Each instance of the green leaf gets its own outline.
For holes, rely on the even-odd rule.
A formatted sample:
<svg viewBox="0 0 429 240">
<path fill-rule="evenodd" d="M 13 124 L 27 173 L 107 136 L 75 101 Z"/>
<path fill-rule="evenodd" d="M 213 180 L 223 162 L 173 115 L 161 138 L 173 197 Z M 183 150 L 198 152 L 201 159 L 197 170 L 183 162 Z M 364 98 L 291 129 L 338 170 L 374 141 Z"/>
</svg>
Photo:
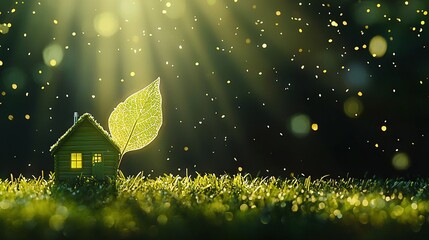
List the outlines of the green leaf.
<svg viewBox="0 0 429 240">
<path fill-rule="evenodd" d="M 160 78 L 158 78 L 148 86 L 128 97 L 125 101 L 118 104 L 109 117 L 108 122 L 109 129 L 113 139 L 118 145 L 121 151 L 121 158 L 127 152 L 140 149 L 144 147 L 154 140 L 158 134 L 162 124 L 162 99 L 160 91 Z"/>
</svg>

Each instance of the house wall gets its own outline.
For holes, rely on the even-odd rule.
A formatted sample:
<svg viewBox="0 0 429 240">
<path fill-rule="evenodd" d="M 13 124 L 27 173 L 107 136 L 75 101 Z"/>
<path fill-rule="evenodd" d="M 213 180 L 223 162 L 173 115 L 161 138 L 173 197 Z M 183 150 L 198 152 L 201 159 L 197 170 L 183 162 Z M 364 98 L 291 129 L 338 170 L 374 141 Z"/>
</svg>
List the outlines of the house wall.
<svg viewBox="0 0 429 240">
<path fill-rule="evenodd" d="M 102 153 L 104 165 L 104 176 L 113 178 L 116 177 L 119 159 L 119 153 L 105 137 L 88 121 L 83 121 L 78 127 L 61 145 L 54 155 L 56 179 L 61 180 L 72 178 L 82 175 L 85 176 L 92 176 L 92 153 Z M 82 153 L 82 168 L 78 169 L 72 169 L 70 157 L 72 153 Z"/>
</svg>

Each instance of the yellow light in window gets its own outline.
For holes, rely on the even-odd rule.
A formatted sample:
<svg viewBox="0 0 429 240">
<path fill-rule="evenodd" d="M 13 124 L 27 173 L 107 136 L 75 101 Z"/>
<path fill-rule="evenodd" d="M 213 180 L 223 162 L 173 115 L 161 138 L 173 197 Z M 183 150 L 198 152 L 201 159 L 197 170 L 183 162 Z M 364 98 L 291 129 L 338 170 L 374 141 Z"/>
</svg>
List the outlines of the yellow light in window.
<svg viewBox="0 0 429 240">
<path fill-rule="evenodd" d="M 98 163 L 102 162 L 102 154 L 100 153 L 94 153 L 92 159 L 93 163 Z"/>
<path fill-rule="evenodd" d="M 71 168 L 74 169 L 78 168 L 82 168 L 82 153 L 71 153 Z"/>
</svg>

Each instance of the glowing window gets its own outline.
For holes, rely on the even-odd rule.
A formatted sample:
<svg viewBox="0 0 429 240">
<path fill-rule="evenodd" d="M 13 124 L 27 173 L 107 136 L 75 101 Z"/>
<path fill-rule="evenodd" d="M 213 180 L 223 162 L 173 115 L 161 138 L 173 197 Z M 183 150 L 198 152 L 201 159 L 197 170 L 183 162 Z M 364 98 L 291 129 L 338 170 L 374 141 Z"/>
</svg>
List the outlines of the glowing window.
<svg viewBox="0 0 429 240">
<path fill-rule="evenodd" d="M 82 153 L 71 153 L 71 168 L 74 169 L 78 168 L 82 168 Z"/>
<path fill-rule="evenodd" d="M 92 162 L 94 163 L 98 163 L 102 162 L 102 154 L 100 153 L 94 153 L 92 157 Z"/>
</svg>

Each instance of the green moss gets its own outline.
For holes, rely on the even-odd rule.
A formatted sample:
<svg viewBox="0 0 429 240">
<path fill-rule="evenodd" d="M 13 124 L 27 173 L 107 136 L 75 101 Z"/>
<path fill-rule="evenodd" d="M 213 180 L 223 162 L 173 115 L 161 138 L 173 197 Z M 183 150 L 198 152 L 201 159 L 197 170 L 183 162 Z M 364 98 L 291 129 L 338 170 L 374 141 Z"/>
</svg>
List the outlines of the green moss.
<svg viewBox="0 0 429 240">
<path fill-rule="evenodd" d="M 53 239 L 64 238 L 100 238 L 114 239 L 143 237 L 165 239 L 175 238 L 208 239 L 262 239 L 299 239 L 308 237 L 329 238 L 333 237 L 355 239 L 402 239 L 409 236 L 415 239 L 424 239 L 428 237 L 429 200 L 428 179 L 407 180 L 403 179 L 331 179 L 291 178 L 283 179 L 272 177 L 268 178 L 252 177 L 248 175 L 220 175 L 209 174 L 190 177 L 167 175 L 153 179 L 140 174 L 126 177 L 120 172 L 116 181 L 98 181 L 92 178 L 82 178 L 56 185 L 53 174 L 47 180 L 41 177 L 29 179 L 23 177 L 0 180 L 0 239 L 19 238 Z"/>
</svg>

